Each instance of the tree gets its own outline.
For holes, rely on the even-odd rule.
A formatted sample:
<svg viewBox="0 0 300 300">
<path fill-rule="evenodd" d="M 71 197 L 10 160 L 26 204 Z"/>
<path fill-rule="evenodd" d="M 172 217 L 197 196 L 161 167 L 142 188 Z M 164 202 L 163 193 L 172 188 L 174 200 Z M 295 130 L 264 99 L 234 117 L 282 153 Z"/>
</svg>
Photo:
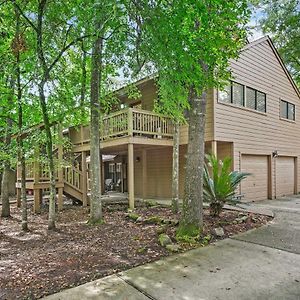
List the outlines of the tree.
<svg viewBox="0 0 300 300">
<path fill-rule="evenodd" d="M 13 57 L 11 49 L 11 41 L 12 43 L 11 35 L 13 35 L 14 31 L 13 21 L 9 20 L 8 17 L 11 12 L 7 9 L 6 5 L 2 7 L 2 12 L 0 16 L 0 36 L 1 34 L 0 47 L 1 58 L 0 69 L 1 73 L 0 84 L 1 101 L 0 112 L 0 116 L 1 126 L 4 130 L 1 134 L 0 140 L 2 143 L 1 147 L 0 160 L 3 166 L 2 169 L 1 196 L 2 207 L 1 214 L 2 217 L 10 217 L 9 187 L 9 175 L 11 168 L 12 140 L 12 135 L 15 122 L 14 108 L 15 106 L 15 80 L 13 62 Z M 3 60 L 6 63 L 2 63 Z"/>
<path fill-rule="evenodd" d="M 299 88 L 300 86 L 300 52 L 299 41 L 300 35 L 299 31 L 300 25 L 300 0 L 287 0 L 283 1 L 271 0 L 258 0 L 254 1 L 255 9 L 260 8 L 261 12 L 258 17 L 259 26 L 265 34 L 270 34 L 274 43 L 292 75 Z"/>
<path fill-rule="evenodd" d="M 229 59 L 238 57 L 239 52 L 246 40 L 245 28 L 249 13 L 246 1 L 185 1 L 173 0 L 156 2 L 140 1 L 134 4 L 141 17 L 135 19 L 145 33 L 140 46 L 144 54 L 156 67 L 159 73 L 159 81 L 163 82 L 163 89 L 169 91 L 173 88 L 172 97 L 163 101 L 169 106 L 171 102 L 176 102 L 176 107 L 189 107 L 188 118 L 189 130 L 184 195 L 182 217 L 178 232 L 179 236 L 189 235 L 194 236 L 201 232 L 203 223 L 202 205 L 203 199 L 203 178 L 204 156 L 204 136 L 207 93 L 209 89 L 222 86 L 225 80 L 230 79 L 229 64 Z M 156 25 L 161 24 L 158 31 Z"/>
<path fill-rule="evenodd" d="M 107 96 L 111 92 L 110 85 L 110 77 L 116 76 L 116 70 L 120 67 L 127 45 L 127 34 L 130 30 L 128 22 L 126 8 L 126 0 L 113 1 L 109 0 L 91 3 L 86 5 L 82 4 L 82 8 L 90 17 L 92 22 L 92 26 L 86 25 L 85 19 L 81 19 L 82 25 L 84 32 L 95 32 L 92 41 L 92 49 L 90 87 L 90 169 L 91 179 L 90 183 L 91 189 L 90 203 L 91 203 L 89 223 L 98 223 L 102 221 L 101 186 L 100 157 L 100 138 L 99 133 L 101 113 L 105 111 Z"/>
<path fill-rule="evenodd" d="M 32 2 L 22 6 L 17 3 L 17 1 L 13 1 L 15 7 L 31 28 L 35 34 L 37 65 L 39 71 L 36 78 L 40 104 L 46 137 L 46 150 L 48 162 L 50 182 L 49 212 L 48 223 L 48 229 L 55 229 L 55 215 L 56 217 L 55 206 L 56 191 L 55 184 L 55 168 L 53 150 L 53 139 L 51 129 L 52 123 L 50 119 L 46 96 L 47 85 L 51 79 L 51 73 L 60 61 L 65 53 L 74 45 L 85 38 L 85 36 L 76 35 L 76 30 L 72 31 L 74 26 L 71 21 L 74 16 L 74 6 L 69 6 L 59 2 L 53 2 L 46 0 L 41 0 L 36 3 Z M 55 33 L 55 44 L 53 39 Z M 54 47 L 50 48 L 51 44 Z"/>
</svg>

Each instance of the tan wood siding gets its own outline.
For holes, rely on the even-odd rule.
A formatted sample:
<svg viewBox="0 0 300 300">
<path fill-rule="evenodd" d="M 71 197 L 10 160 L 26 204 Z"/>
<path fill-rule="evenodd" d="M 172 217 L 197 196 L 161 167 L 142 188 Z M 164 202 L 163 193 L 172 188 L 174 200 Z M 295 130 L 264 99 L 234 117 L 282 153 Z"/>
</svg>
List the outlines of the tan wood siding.
<svg viewBox="0 0 300 300">
<path fill-rule="evenodd" d="M 152 198 L 171 198 L 172 170 L 172 147 L 162 147 L 164 148 L 152 149 L 147 152 L 147 162 L 148 160 L 147 169 L 147 197 Z M 137 181 L 136 186 L 139 184 Z"/>
<path fill-rule="evenodd" d="M 280 156 L 275 159 L 276 185 L 276 197 L 277 197 L 294 194 L 295 182 L 295 161 L 294 157 L 280 157 Z"/>
<path fill-rule="evenodd" d="M 268 156 L 252 155 L 242 155 L 241 171 L 244 172 L 251 173 L 251 175 L 246 178 L 241 184 L 241 193 L 244 194 L 244 200 L 249 201 L 264 200 L 268 198 L 268 186 L 269 182 L 268 173 L 269 175 L 268 168 Z"/>
<path fill-rule="evenodd" d="M 241 154 L 250 154 L 271 155 L 273 151 L 277 150 L 279 155 L 284 156 L 300 156 L 300 140 L 299 136 L 300 128 L 300 103 L 299 98 L 295 90 L 269 44 L 267 40 L 248 48 L 242 52 L 239 59 L 231 62 L 231 67 L 234 81 L 266 93 L 267 112 L 266 114 L 216 102 L 217 94 L 215 90 L 215 101 L 214 105 L 215 111 L 214 124 L 215 134 L 214 139 L 220 141 L 234 142 L 234 167 L 237 171 L 241 169 Z M 293 103 L 296 107 L 296 121 L 292 122 L 279 119 L 280 98 Z M 273 184 L 272 192 L 272 196 L 275 197 L 275 171 L 273 171 L 271 180 Z M 298 188 L 300 182 L 298 176 Z M 272 165 L 274 168 L 274 161 Z"/>
</svg>

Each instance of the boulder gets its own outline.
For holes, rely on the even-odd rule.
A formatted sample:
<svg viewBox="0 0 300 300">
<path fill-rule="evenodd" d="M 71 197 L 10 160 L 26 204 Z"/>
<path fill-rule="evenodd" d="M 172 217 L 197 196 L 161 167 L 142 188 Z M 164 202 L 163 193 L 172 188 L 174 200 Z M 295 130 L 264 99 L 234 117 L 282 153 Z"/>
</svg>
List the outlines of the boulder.
<svg viewBox="0 0 300 300">
<path fill-rule="evenodd" d="M 163 233 L 159 235 L 159 242 L 161 246 L 166 247 L 168 245 L 172 244 L 172 240 L 171 239 L 167 234 Z"/>
<path fill-rule="evenodd" d="M 167 246 L 166 244 L 166 249 L 172 252 L 179 252 L 180 250 L 180 246 L 177 244 L 168 244 Z"/>
<path fill-rule="evenodd" d="M 223 237 L 225 233 L 224 234 L 224 229 L 221 227 L 217 227 L 219 228 L 214 228 L 213 231 L 214 234 L 219 237 Z"/>
</svg>

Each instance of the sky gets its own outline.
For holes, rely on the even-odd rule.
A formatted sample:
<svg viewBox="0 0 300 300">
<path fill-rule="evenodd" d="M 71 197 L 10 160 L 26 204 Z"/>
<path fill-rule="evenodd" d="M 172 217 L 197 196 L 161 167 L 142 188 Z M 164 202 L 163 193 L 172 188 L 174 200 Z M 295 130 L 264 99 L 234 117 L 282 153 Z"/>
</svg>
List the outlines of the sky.
<svg viewBox="0 0 300 300">
<path fill-rule="evenodd" d="M 264 35 L 260 29 L 258 27 L 258 22 L 263 16 L 262 10 L 260 9 L 256 9 L 252 11 L 251 20 L 250 18 L 249 26 L 251 27 L 248 38 L 250 42 L 258 39 Z"/>
</svg>

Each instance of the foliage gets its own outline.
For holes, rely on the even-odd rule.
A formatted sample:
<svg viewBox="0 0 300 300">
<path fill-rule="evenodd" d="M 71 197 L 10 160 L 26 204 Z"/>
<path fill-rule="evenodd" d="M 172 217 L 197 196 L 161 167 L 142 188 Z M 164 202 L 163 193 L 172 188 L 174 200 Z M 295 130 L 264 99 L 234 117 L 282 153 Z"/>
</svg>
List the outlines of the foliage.
<svg viewBox="0 0 300 300">
<path fill-rule="evenodd" d="M 193 224 L 184 225 L 186 224 L 180 224 L 176 232 L 176 237 L 177 241 L 179 241 L 189 243 L 195 243 L 199 242 L 201 231 L 198 226 L 196 226 Z"/>
<path fill-rule="evenodd" d="M 242 180 L 246 178 L 250 174 L 236 171 L 231 171 L 232 162 L 231 158 L 227 157 L 223 161 L 219 161 L 214 155 L 206 155 L 207 163 L 204 169 L 204 201 L 211 203 L 210 204 L 210 212 L 212 216 L 219 216 L 220 213 L 225 203 L 228 202 L 233 203 L 232 198 L 234 196 L 236 189 Z"/>
<path fill-rule="evenodd" d="M 255 9 L 259 8 L 261 12 L 259 16 L 259 21 L 260 27 L 265 34 L 270 34 L 274 43 L 278 49 L 280 54 L 287 66 L 299 88 L 300 88 L 300 49 L 299 45 L 300 33 L 300 0 L 286 0 L 282 1 L 274 0 L 254 0 Z"/>
</svg>

